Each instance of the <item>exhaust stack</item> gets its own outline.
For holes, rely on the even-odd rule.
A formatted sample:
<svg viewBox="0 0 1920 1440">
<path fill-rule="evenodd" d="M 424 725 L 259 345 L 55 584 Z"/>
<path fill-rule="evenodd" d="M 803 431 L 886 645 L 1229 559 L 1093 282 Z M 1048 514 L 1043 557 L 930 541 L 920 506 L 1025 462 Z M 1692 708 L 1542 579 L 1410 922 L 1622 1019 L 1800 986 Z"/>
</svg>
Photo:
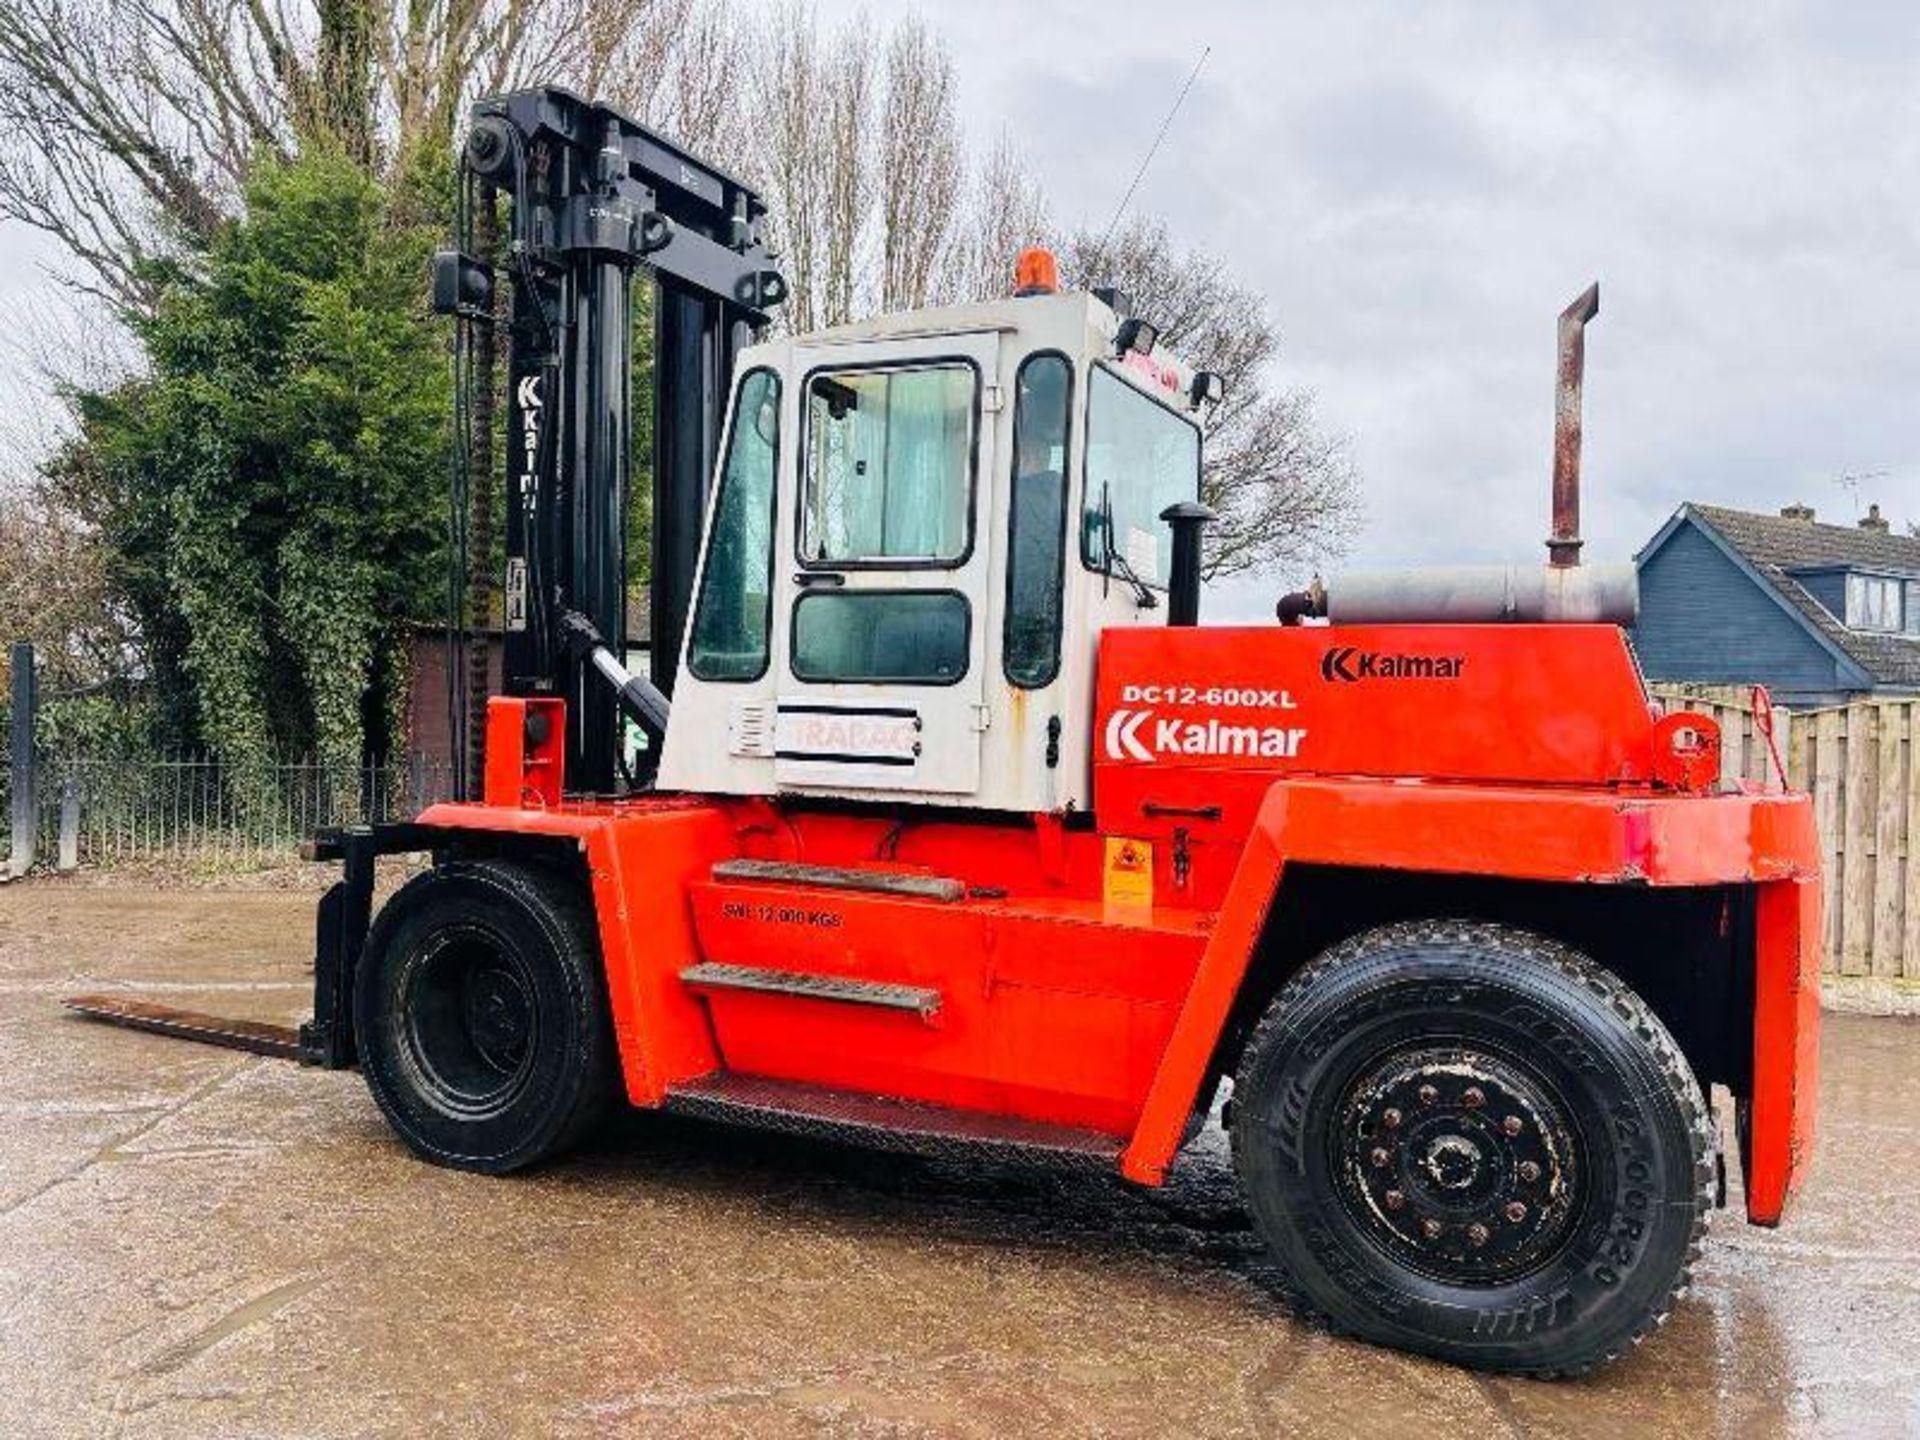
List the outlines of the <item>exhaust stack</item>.
<svg viewBox="0 0 1920 1440">
<path fill-rule="evenodd" d="M 1552 531 L 1547 543 L 1551 567 L 1570 568 L 1580 564 L 1580 485 L 1585 325 L 1599 313 L 1598 282 L 1593 283 L 1561 312 L 1558 322 L 1558 357 L 1552 487 Z"/>
<path fill-rule="evenodd" d="M 1435 567 L 1416 570 L 1346 572 L 1329 587 L 1323 611 L 1334 624 L 1389 623 L 1607 623 L 1630 627 L 1638 614 L 1638 576 L 1633 563 L 1584 566 L 1497 566 Z"/>
<path fill-rule="evenodd" d="M 1600 310 L 1597 281 L 1570 303 L 1558 316 L 1558 352 L 1549 563 L 1543 568 L 1492 566 L 1344 573 L 1328 586 L 1282 597 L 1276 612 L 1284 625 L 1323 615 L 1335 623 L 1610 623 L 1630 627 L 1638 617 L 1638 575 L 1632 563 L 1581 568 L 1580 491 L 1585 327 Z"/>
</svg>

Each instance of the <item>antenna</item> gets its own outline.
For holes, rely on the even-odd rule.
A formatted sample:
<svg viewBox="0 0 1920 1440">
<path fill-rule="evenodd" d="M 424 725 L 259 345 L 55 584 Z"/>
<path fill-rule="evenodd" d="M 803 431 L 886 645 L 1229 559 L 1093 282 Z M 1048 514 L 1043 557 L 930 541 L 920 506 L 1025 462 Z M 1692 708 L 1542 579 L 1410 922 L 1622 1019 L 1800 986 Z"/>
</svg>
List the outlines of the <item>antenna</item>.
<svg viewBox="0 0 1920 1440">
<path fill-rule="evenodd" d="M 1854 512 L 1858 513 L 1861 507 L 1860 490 L 1862 483 L 1887 477 L 1892 472 L 1883 468 L 1869 471 L 1844 473 L 1836 477 L 1835 483 L 1849 492 Z"/>
<path fill-rule="evenodd" d="M 1204 49 L 1174 99 L 1173 103 L 1121 199 L 1089 263 L 1089 271 L 1096 270 L 1116 229 L 1148 168 L 1169 131 L 1172 124 L 1212 50 L 1209 44 Z M 1091 284 L 1097 277 L 1090 275 L 1083 278 Z"/>
</svg>

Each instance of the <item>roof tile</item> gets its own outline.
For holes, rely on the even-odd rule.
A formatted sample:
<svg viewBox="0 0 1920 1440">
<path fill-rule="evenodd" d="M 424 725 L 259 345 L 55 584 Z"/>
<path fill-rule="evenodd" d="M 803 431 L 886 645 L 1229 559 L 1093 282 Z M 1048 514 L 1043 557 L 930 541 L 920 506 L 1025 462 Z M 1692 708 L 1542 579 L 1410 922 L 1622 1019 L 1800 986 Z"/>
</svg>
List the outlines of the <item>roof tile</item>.
<svg viewBox="0 0 1920 1440">
<path fill-rule="evenodd" d="M 1692 503 L 1682 509 L 1698 522 L 1706 524 L 1762 574 L 1824 636 L 1853 659 L 1879 684 L 1900 687 L 1920 687 L 1920 637 L 1849 630 L 1789 572 L 1841 567 L 1880 571 L 1920 578 L 1920 537 Z"/>
</svg>

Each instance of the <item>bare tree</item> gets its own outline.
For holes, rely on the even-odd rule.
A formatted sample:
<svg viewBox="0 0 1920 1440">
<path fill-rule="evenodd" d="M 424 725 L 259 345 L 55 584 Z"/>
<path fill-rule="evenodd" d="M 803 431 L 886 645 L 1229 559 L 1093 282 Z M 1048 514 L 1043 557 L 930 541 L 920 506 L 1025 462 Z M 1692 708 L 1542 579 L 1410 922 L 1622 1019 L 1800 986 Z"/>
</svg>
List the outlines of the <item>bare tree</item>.
<svg viewBox="0 0 1920 1440">
<path fill-rule="evenodd" d="M 410 176 L 423 158 L 446 153 L 466 105 L 476 96 L 541 81 L 612 93 L 668 128 L 719 124 L 722 87 L 736 72 L 740 50 L 721 0 L 179 0 L 0 0 L 0 215 L 49 233 L 78 264 L 72 283 L 118 308 L 144 308 L 153 298 L 151 262 L 203 243 L 233 206 L 246 169 L 258 154 L 288 156 L 315 139 L 338 147 L 390 184 Z"/>
<path fill-rule="evenodd" d="M 823 122 L 826 137 L 824 257 L 820 296 L 823 324 L 839 324 L 853 317 L 865 268 L 869 219 L 875 196 L 875 163 L 866 137 L 871 133 L 874 104 L 874 43 L 868 20 L 863 15 L 842 29 L 831 46 L 826 69 L 826 111 L 815 123 Z"/>
<path fill-rule="evenodd" d="M 1068 235 L 1058 243 L 1067 284 L 1117 286 L 1158 329 L 1163 343 L 1193 364 L 1219 372 L 1226 380 L 1226 398 L 1210 420 L 1201 497 L 1220 517 L 1209 529 L 1205 571 L 1209 579 L 1239 572 L 1316 563 L 1340 553 L 1360 517 L 1360 482 L 1344 437 L 1321 428 L 1311 392 L 1300 388 L 1270 391 L 1265 374 L 1278 352 L 1279 338 L 1260 295 L 1237 280 L 1217 256 L 1175 248 L 1163 223 L 1142 218 L 1119 228 L 1110 238 L 1088 230 Z"/>
<path fill-rule="evenodd" d="M 964 194 L 966 165 L 950 55 L 916 15 L 897 23 L 887 42 L 879 164 L 882 243 L 880 309 L 914 309 L 928 304 L 946 274 L 956 228 L 958 198 Z"/>
<path fill-rule="evenodd" d="M 1046 205 L 1010 140 L 990 144 L 970 174 L 949 53 L 923 22 L 909 16 L 878 36 L 864 17 L 825 33 L 803 0 L 792 0 L 754 27 L 717 0 L 0 0 L 0 214 L 50 233 L 79 264 L 72 282 L 124 312 L 151 304 L 156 260 L 190 254 L 229 213 L 253 157 L 290 154 L 316 140 L 345 149 L 391 185 L 452 144 L 465 105 L 476 95 L 536 81 L 575 84 L 741 169 L 763 189 L 794 294 L 783 323 L 804 332 L 871 312 L 1004 293 L 1014 255 L 1046 231 Z M 1317 558 L 1335 549 L 1356 518 L 1358 485 L 1344 442 L 1317 427 L 1310 394 L 1265 388 L 1278 338 L 1258 298 L 1212 257 L 1174 250 L 1163 227 L 1140 221 L 1104 244 L 1084 233 L 1061 243 L 1067 276 L 1079 283 L 1117 283 L 1135 296 L 1174 348 L 1230 378 L 1212 435 L 1204 494 L 1223 517 L 1211 534 L 1210 574 Z"/>
<path fill-rule="evenodd" d="M 1012 282 L 1016 258 L 1023 249 L 1048 242 L 1053 227 L 1041 188 L 1011 137 L 1002 133 L 986 151 L 971 182 L 948 268 L 949 282 L 939 299 L 958 301 L 978 300 L 1006 294 Z"/>
<path fill-rule="evenodd" d="M 916 17 L 901 18 L 880 36 L 863 17 L 826 31 L 804 4 L 785 6 L 757 33 L 749 62 L 753 149 L 739 167 L 760 185 L 769 203 L 771 234 L 794 290 L 781 321 L 798 332 L 833 325 L 879 310 L 914 308 L 950 298 L 959 291 L 954 276 L 971 262 L 966 217 L 970 186 L 951 57 L 936 36 Z"/>
<path fill-rule="evenodd" d="M 104 547 L 91 531 L 37 493 L 0 495 L 0 636 L 33 642 L 52 689 L 80 688 L 123 673 L 132 645 L 131 621 L 114 601 L 106 570 Z"/>
<path fill-rule="evenodd" d="M 897 20 L 878 42 L 864 20 L 824 33 L 810 10 L 797 3 L 783 8 L 752 44 L 753 131 L 761 159 L 746 168 L 763 186 L 794 294 L 783 323 L 800 333 L 876 312 L 1008 294 L 1016 255 L 1052 231 L 1044 198 L 1011 139 L 1001 136 L 969 167 L 950 58 L 938 39 L 916 18 Z M 1345 440 L 1319 426 L 1311 392 L 1268 386 L 1279 339 L 1260 295 L 1238 281 L 1219 258 L 1175 248 L 1163 224 L 1137 220 L 1108 237 L 1082 232 L 1055 240 L 1068 284 L 1119 286 L 1157 324 L 1169 348 L 1227 378 L 1227 394 L 1210 427 L 1201 494 L 1220 516 L 1208 535 L 1207 575 L 1313 563 L 1338 553 L 1359 516 L 1359 483 Z"/>
<path fill-rule="evenodd" d="M 760 35 L 728 0 L 653 0 L 638 7 L 615 0 L 572 0 L 580 11 L 585 31 L 577 61 L 560 66 L 578 92 L 606 101 L 725 167 L 738 168 L 752 151 L 750 106 L 743 102 L 751 53 Z"/>
<path fill-rule="evenodd" d="M 843 322 L 853 314 L 858 255 L 872 189 L 867 133 L 872 104 L 872 39 L 864 20 L 857 20 L 825 41 L 810 11 L 795 3 L 781 10 L 758 32 L 749 91 L 762 153 L 755 174 L 770 206 L 772 242 L 781 250 L 793 295 L 783 318 L 794 330 L 805 331 Z"/>
<path fill-rule="evenodd" d="M 201 40 L 192 17 L 172 13 L 157 21 L 132 3 L 92 5 L 73 0 L 3 0 L 0 17 L 0 213 L 49 233 L 84 266 L 86 288 L 117 304 L 135 304 L 147 296 L 138 271 L 154 247 L 156 216 L 189 237 L 204 238 L 216 223 L 249 145 L 274 126 L 276 117 L 239 115 L 224 84 L 208 82 L 211 64 L 194 65 Z"/>
<path fill-rule="evenodd" d="M 926 24 L 909 16 L 879 35 L 863 17 L 826 30 L 801 0 L 750 24 L 729 0 L 53 0 L 0 0 L 0 214 L 49 233 L 76 263 L 67 279 L 120 311 L 151 305 L 158 259 L 188 258 L 235 208 L 240 184 L 255 156 L 289 157 L 316 140 L 343 149 L 405 198 L 405 180 L 451 147 L 466 105 L 478 95 L 529 83 L 563 83 L 601 97 L 754 179 L 766 193 L 795 294 L 785 322 L 800 330 L 839 323 L 875 308 L 911 308 L 964 293 L 990 245 L 1039 216 L 1010 146 L 995 145 L 971 182 L 950 54 Z"/>
</svg>

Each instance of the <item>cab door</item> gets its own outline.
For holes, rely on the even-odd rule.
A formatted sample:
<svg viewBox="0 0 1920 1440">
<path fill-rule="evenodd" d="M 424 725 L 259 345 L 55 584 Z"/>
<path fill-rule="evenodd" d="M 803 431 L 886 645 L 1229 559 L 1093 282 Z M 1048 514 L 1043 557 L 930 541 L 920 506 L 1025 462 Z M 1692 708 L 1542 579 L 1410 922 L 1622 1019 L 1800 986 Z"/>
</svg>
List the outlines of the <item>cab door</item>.
<svg viewBox="0 0 1920 1440">
<path fill-rule="evenodd" d="M 795 503 L 787 510 L 779 563 L 790 575 L 779 633 L 774 750 L 776 787 L 786 790 L 968 794 L 979 786 L 985 707 L 989 493 L 999 407 L 997 330 L 926 340 L 795 345 L 797 424 Z"/>
</svg>

